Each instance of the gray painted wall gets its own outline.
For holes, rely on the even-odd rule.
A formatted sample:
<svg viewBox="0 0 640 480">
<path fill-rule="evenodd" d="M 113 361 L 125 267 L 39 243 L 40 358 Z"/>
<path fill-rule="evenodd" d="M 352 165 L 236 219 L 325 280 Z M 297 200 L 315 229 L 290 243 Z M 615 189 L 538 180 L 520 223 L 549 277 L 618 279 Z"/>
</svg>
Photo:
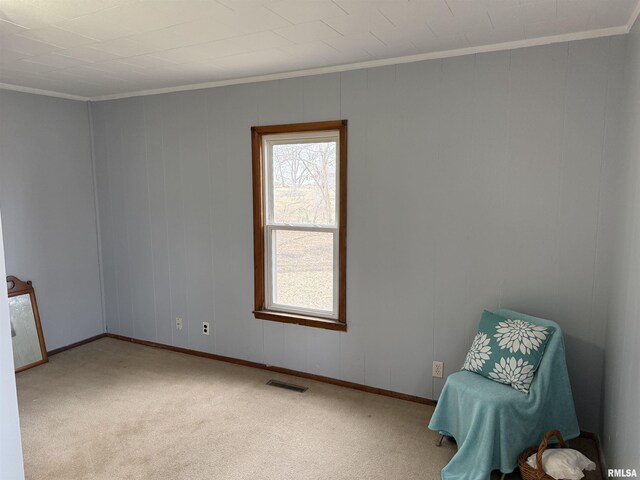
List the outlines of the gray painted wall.
<svg viewBox="0 0 640 480">
<path fill-rule="evenodd" d="M 614 276 L 606 343 L 602 441 L 608 468 L 634 468 L 640 472 L 640 415 L 638 407 L 640 403 L 640 317 L 640 138 L 638 134 L 640 130 L 640 25 L 636 24 L 627 39 L 626 64 L 622 93 L 624 110 L 619 129 L 622 147 L 617 174 L 614 179 L 620 193 L 609 214 L 621 228 L 615 247 L 616 255 L 613 265 Z"/>
<path fill-rule="evenodd" d="M 482 310 L 506 307 L 557 320 L 564 329 L 575 398 L 583 430 L 598 429 L 607 302 L 609 238 L 601 213 L 603 188 L 617 145 L 608 126 L 615 114 L 615 94 L 623 65 L 624 38 L 614 37 L 326 75 L 96 103 L 92 105 L 108 332 L 250 360 L 436 399 L 445 381 L 431 378 L 431 360 L 444 360 L 446 375 L 458 370 L 474 335 Z M 253 284 L 250 125 L 349 119 L 348 332 L 344 333 L 257 320 L 252 317 Z M 212 321 L 212 336 L 200 335 L 201 321 Z M 173 328 L 177 316 L 186 320 L 182 332 Z"/>
<path fill-rule="evenodd" d="M 32 280 L 36 292 L 47 348 L 51 350 L 102 333 L 103 328 L 92 165 L 89 126 L 86 103 L 0 90 L 0 206 L 2 210 L 7 272 L 25 280 Z"/>
<path fill-rule="evenodd" d="M 13 357 L 9 311 L 7 299 L 7 288 L 0 290 L 0 465 L 3 477 L 7 480 L 20 480 L 24 479 L 21 441 Z M 3 244 L 2 239 L 2 227 L 0 221 L 0 279 L 6 276 Z"/>
</svg>

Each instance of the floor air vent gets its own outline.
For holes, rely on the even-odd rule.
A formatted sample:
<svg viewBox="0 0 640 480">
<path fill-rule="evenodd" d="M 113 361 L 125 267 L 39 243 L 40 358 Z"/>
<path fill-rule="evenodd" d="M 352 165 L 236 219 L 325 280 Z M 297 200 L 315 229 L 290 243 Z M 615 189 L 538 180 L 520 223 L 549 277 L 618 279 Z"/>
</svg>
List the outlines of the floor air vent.
<svg viewBox="0 0 640 480">
<path fill-rule="evenodd" d="M 305 392 L 308 388 L 275 380 L 272 379 L 267 382 L 267 386 L 268 385 L 276 387 L 301 393 Z"/>
</svg>

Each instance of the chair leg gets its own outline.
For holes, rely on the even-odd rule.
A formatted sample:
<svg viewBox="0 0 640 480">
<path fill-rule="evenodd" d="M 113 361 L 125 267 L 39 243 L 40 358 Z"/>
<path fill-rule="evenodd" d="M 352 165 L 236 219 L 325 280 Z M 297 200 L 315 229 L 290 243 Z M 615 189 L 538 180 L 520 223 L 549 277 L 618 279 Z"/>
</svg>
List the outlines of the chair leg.
<svg viewBox="0 0 640 480">
<path fill-rule="evenodd" d="M 506 473 L 505 475 L 505 473 L 502 473 L 500 480 L 505 480 Z"/>
<path fill-rule="evenodd" d="M 441 446 L 443 441 L 444 435 L 442 434 L 440 434 L 436 442 L 436 446 L 439 447 Z"/>
</svg>

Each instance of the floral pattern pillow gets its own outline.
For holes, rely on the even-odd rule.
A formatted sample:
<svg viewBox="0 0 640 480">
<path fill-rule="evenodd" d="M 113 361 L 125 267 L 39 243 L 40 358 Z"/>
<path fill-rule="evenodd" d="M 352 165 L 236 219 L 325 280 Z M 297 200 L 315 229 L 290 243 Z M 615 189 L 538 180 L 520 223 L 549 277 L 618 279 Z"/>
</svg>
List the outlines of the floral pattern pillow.
<svg viewBox="0 0 640 480">
<path fill-rule="evenodd" d="M 524 393 L 528 393 L 536 371 L 539 365 L 548 341 L 555 329 L 551 327 L 540 326 L 518 318 L 505 318 L 488 311 L 484 311 L 480 323 L 479 330 L 466 357 L 462 369 L 477 373 L 489 379 L 508 385 Z"/>
</svg>

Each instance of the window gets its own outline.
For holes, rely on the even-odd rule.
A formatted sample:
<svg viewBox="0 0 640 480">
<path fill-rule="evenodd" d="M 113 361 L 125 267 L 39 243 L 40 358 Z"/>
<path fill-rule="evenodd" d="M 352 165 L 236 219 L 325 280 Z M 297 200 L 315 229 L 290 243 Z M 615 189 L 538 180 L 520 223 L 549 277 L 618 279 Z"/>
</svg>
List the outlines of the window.
<svg viewBox="0 0 640 480">
<path fill-rule="evenodd" d="M 257 318 L 346 331 L 346 203 L 347 121 L 331 121 L 311 123 L 252 127 L 254 238 L 255 307 L 254 314 Z"/>
</svg>

